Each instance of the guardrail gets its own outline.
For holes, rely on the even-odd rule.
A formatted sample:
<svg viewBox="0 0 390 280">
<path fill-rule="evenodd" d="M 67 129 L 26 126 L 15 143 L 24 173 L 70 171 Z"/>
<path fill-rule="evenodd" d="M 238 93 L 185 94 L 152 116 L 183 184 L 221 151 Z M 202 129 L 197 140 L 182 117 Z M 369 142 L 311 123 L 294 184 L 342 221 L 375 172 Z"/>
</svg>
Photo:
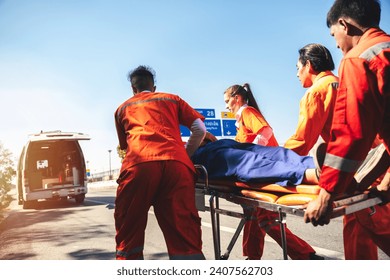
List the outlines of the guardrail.
<svg viewBox="0 0 390 280">
<path fill-rule="evenodd" d="M 110 171 L 106 171 L 90 174 L 92 175 L 88 176 L 88 181 L 91 182 L 97 182 L 102 181 L 115 180 L 118 178 L 120 171 L 120 169 L 114 169 Z"/>
</svg>

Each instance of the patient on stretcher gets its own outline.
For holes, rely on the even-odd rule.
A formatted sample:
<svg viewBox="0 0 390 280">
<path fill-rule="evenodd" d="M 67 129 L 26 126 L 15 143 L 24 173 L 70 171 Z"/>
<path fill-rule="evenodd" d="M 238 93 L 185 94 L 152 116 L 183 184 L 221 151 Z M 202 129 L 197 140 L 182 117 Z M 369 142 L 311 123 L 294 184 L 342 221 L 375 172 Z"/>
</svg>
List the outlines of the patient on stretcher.
<svg viewBox="0 0 390 280">
<path fill-rule="evenodd" d="M 250 143 L 240 143 L 231 139 L 223 139 L 215 141 L 208 141 L 206 139 L 205 143 L 195 152 L 191 158 L 194 164 L 199 164 L 204 166 L 208 172 L 209 179 L 215 179 L 234 180 L 244 182 L 271 183 L 275 183 L 282 186 L 305 184 L 318 184 L 318 179 L 313 158 L 309 156 L 300 156 L 291 150 L 281 147 L 271 147 L 258 145 Z"/>
</svg>

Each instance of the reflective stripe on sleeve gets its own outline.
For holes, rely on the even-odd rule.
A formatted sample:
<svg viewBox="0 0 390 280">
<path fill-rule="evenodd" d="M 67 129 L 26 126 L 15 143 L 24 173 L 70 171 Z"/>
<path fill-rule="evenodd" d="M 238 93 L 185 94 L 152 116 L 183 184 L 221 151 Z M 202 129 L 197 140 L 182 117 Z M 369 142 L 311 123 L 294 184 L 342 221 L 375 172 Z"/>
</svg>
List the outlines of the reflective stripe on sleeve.
<svg viewBox="0 0 390 280">
<path fill-rule="evenodd" d="M 325 158 L 324 165 L 326 165 L 332 168 L 345 172 L 351 173 L 356 171 L 360 165 L 361 165 L 362 161 L 358 161 L 347 159 L 327 153 Z"/>
<path fill-rule="evenodd" d="M 379 53 L 385 49 L 386 49 L 390 48 L 390 42 L 383 42 L 378 44 L 377 44 L 369 48 L 360 55 L 359 57 L 368 61 L 370 61 L 379 54 Z"/>
</svg>

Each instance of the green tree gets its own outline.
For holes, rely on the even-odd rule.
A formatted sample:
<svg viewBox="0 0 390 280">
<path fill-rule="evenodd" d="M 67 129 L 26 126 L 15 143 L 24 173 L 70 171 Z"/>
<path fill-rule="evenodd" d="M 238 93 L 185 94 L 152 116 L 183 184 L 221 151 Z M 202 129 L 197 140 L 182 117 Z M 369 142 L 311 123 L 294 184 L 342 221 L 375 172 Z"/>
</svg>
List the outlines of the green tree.
<svg viewBox="0 0 390 280">
<path fill-rule="evenodd" d="M 126 150 L 121 150 L 119 144 L 117 147 L 117 151 L 118 155 L 121 160 L 121 163 L 125 157 L 126 153 Z"/>
<path fill-rule="evenodd" d="M 0 141 L 0 209 L 8 206 L 11 200 L 11 196 L 7 194 L 11 190 L 12 184 L 12 179 L 13 177 L 16 173 L 13 167 L 12 153 L 7 149 L 3 147 L 2 143 Z"/>
</svg>

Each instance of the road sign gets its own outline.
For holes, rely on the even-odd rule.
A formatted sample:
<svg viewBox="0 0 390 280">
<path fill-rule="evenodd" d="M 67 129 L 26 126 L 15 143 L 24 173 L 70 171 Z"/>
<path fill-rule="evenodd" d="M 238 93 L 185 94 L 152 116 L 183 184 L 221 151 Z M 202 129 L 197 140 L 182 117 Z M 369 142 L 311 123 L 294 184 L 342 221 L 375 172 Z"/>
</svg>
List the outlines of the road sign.
<svg viewBox="0 0 390 280">
<path fill-rule="evenodd" d="M 236 134 L 236 125 L 235 127 L 236 120 L 228 120 L 223 119 L 222 121 L 223 131 L 223 135 L 226 136 L 235 136 Z"/>
<path fill-rule="evenodd" d="M 201 114 L 206 118 L 215 118 L 215 109 L 194 109 L 197 111 Z"/>
<path fill-rule="evenodd" d="M 180 125 L 181 138 L 182 137 L 189 137 L 190 135 L 190 130 L 186 127 L 182 125 Z"/>
<path fill-rule="evenodd" d="M 224 119 L 235 119 L 235 114 L 231 112 L 221 112 L 221 118 Z"/>
<path fill-rule="evenodd" d="M 222 136 L 222 132 L 221 121 L 220 119 L 215 119 L 216 115 L 215 114 L 215 109 L 201 109 L 197 108 L 199 109 L 194 109 L 197 111 L 205 117 L 205 119 L 204 123 L 206 127 L 207 131 L 211 133 L 216 136 Z M 182 138 L 183 137 L 189 137 L 191 133 L 190 131 L 187 127 L 180 125 L 180 130 Z"/>
<path fill-rule="evenodd" d="M 206 130 L 213 134 L 215 136 L 222 136 L 221 120 L 219 119 L 207 119 L 204 121 L 205 127 L 206 125 Z M 180 125 L 180 130 L 182 138 L 183 137 L 189 137 L 191 133 L 189 129 L 187 127 Z"/>
<path fill-rule="evenodd" d="M 206 119 L 204 122 L 205 125 L 208 132 L 212 133 L 215 136 L 222 136 L 221 121 L 220 119 L 214 119 L 210 120 Z"/>
</svg>

